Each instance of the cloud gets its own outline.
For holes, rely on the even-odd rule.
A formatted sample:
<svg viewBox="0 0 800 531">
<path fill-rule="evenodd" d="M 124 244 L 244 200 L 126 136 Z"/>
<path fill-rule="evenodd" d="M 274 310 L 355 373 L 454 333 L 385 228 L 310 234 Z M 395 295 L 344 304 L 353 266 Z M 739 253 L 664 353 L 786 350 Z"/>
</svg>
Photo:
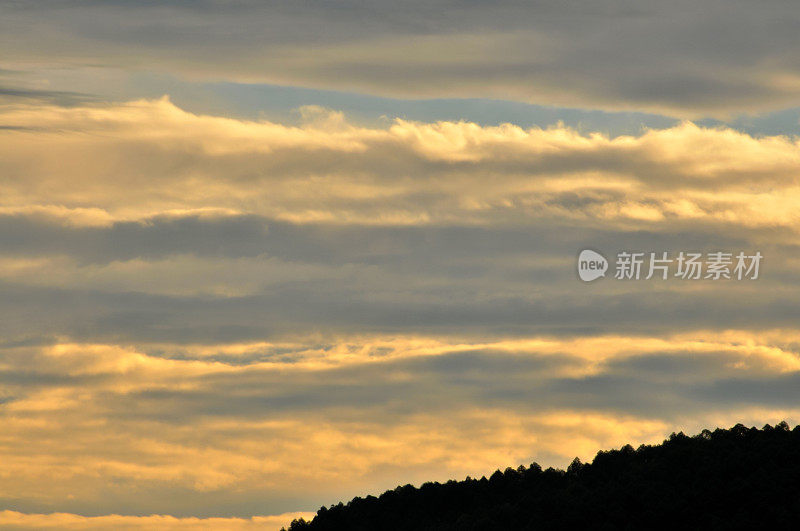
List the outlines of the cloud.
<svg viewBox="0 0 800 531">
<path fill-rule="evenodd" d="M 0 513 L 0 523 L 3 527 L 17 529 L 60 530 L 99 530 L 112 528 L 122 530 L 151 529 L 155 527 L 165 530 L 199 530 L 212 528 L 227 530 L 254 529 L 276 531 L 285 526 L 295 518 L 304 518 L 308 520 L 313 517 L 314 513 L 289 513 L 271 516 L 259 516 L 248 518 L 177 518 L 167 515 L 135 516 L 113 515 L 88 517 L 69 513 L 29 514 L 6 510 Z"/>
<path fill-rule="evenodd" d="M 2 131 L 4 212 L 37 211 L 76 224 L 102 224 L 191 211 L 262 215 L 286 221 L 402 225 L 439 224 L 503 224 L 557 219 L 586 226 L 603 223 L 623 228 L 695 226 L 699 223 L 734 224 L 743 227 L 797 227 L 796 200 L 800 192 L 795 177 L 800 161 L 797 141 L 783 137 L 756 138 L 727 129 L 705 129 L 689 123 L 632 137 L 583 136 L 568 128 L 524 129 L 510 125 L 483 127 L 469 123 L 420 123 L 397 120 L 388 129 L 355 127 L 340 117 L 317 119 L 300 127 L 189 114 L 164 99 L 113 106 L 68 108 L 33 106 L 7 106 L 0 116 L 12 128 Z"/>
<path fill-rule="evenodd" d="M 43 5 L 6 4 L 0 17 L 8 68 L 109 66 L 129 70 L 178 73 L 192 79 L 219 79 L 344 90 L 402 97 L 485 97 L 583 108 L 642 109 L 688 116 L 774 109 L 795 105 L 799 85 L 795 30 L 797 14 L 790 4 L 777 0 L 756 5 L 718 0 L 620 3 L 609 0 L 594 3 L 590 9 L 560 2 L 523 3 L 510 1 L 491 4 L 443 1 L 396 4 L 344 2 L 335 8 L 316 2 L 286 4 L 254 1 L 189 3 L 178 1 L 153 4 L 125 1 L 105 3 L 74 1 Z"/>
<path fill-rule="evenodd" d="M 23 129 L 2 131 L 0 173 L 4 191 L 0 212 L 1 271 L 0 330 L 12 342 L 66 337 L 88 342 L 215 342 L 273 339 L 303 330 L 322 334 L 401 333 L 492 335 L 643 333 L 726 327 L 756 330 L 790 326 L 797 309 L 797 172 L 800 162 L 797 141 L 783 137 L 757 138 L 730 130 L 702 128 L 690 123 L 633 137 L 584 136 L 568 128 L 528 129 L 507 125 L 489 127 L 463 122 L 419 123 L 399 120 L 384 128 L 355 126 L 338 113 L 306 108 L 307 121 L 300 126 L 190 114 L 164 99 L 71 108 L 19 105 L 2 108 L 3 121 Z M 762 250 L 767 268 L 758 283 L 607 282 L 589 287 L 576 282 L 573 269 L 576 252 L 587 245 L 605 251 Z"/>
<path fill-rule="evenodd" d="M 776 0 L 754 6 L 741 2 L 602 2 L 578 8 L 568 3 L 372 3 L 164 2 L 68 0 L 43 4 L 7 3 L 0 6 L 0 42 L 6 54 L 0 73 L 0 415 L 0 525 L 21 528 L 244 528 L 285 525 L 296 513 L 404 483 L 487 475 L 497 468 L 532 462 L 559 466 L 620 444 L 656 443 L 675 430 L 799 420 L 800 344 L 797 340 L 800 140 L 785 136 L 759 136 L 651 115 L 666 127 L 613 137 L 559 124 L 545 129 L 454 121 L 352 121 L 344 112 L 307 104 L 291 120 L 243 119 L 187 112 L 168 98 L 98 103 L 131 92 L 131 78 L 156 86 L 226 81 L 271 83 L 351 91 L 337 97 L 357 107 L 361 93 L 398 97 L 476 97 L 616 110 L 643 110 L 691 119 L 794 106 L 799 88 L 795 8 Z M 758 282 L 579 282 L 574 273 L 576 252 L 588 247 L 602 251 L 761 251 L 766 259 Z M 106 96 L 89 96 L 91 84 Z"/>
<path fill-rule="evenodd" d="M 84 104 L 96 98 L 89 95 L 74 92 L 46 90 L 27 88 L 0 86 L 0 101 L 17 100 L 30 100 L 60 105 L 71 105 Z"/>
<path fill-rule="evenodd" d="M 404 483 L 478 475 L 534 460 L 556 465 L 628 442 L 657 442 L 674 430 L 743 422 L 796 421 L 798 348 L 793 332 L 798 309 L 796 175 L 800 159 L 795 139 L 753 136 L 686 123 L 634 137 L 585 136 L 569 128 L 534 129 L 455 122 L 424 123 L 398 120 L 382 128 L 353 125 L 342 114 L 311 107 L 300 126 L 190 114 L 163 99 L 75 107 L 17 104 L 1 107 L 0 180 L 4 192 L 0 206 L 0 411 L 4 428 L 0 441 L 0 499 L 8 509 L 28 514 L 230 517 L 304 510 Z M 604 251 L 761 250 L 765 257 L 762 278 L 755 282 L 579 282 L 574 273 L 576 252 L 587 245 Z M 40 517 L 3 514 L 39 525 Z M 75 525 L 103 524 L 74 515 Z"/>
<path fill-rule="evenodd" d="M 797 421 L 798 351 L 790 329 L 756 333 L 734 330 L 663 336 L 596 336 L 560 339 L 546 336 L 469 341 L 427 336 L 350 336 L 332 342 L 301 336 L 292 341 L 204 345 L 142 344 L 140 349 L 125 345 L 58 342 L 52 345 L 3 347 L 0 386 L 3 390 L 0 499 L 22 513 L 56 512 L 143 515 L 165 513 L 205 517 L 277 512 L 288 503 L 307 511 L 347 496 L 406 483 L 488 474 L 496 468 L 532 462 L 564 466 L 576 455 L 588 460 L 600 449 L 626 444 L 659 442 L 675 429 L 696 430 L 709 423 Z M 112 517 L 127 525 L 146 525 L 150 520 L 127 517 L 27 516 L 2 512 L 0 522 L 43 525 L 62 517 L 71 525 L 97 526 Z M 174 520 L 165 524 L 192 526 L 193 520 Z M 42 490 L 44 478 L 58 479 Z M 261 520 L 230 522 L 242 526 Z"/>
</svg>

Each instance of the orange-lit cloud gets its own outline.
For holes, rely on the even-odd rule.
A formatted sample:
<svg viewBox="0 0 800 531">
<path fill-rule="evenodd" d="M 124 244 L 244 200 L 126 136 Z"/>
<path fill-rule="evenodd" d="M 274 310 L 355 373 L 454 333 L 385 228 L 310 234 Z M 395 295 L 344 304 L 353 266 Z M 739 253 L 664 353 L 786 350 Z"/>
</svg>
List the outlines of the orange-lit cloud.
<svg viewBox="0 0 800 531">
<path fill-rule="evenodd" d="M 800 420 L 799 412 L 778 389 L 795 386 L 800 370 L 796 348 L 787 344 L 789 332 L 777 330 L 759 334 L 737 331 L 663 337 L 625 336 L 509 338 L 489 343 L 430 337 L 354 337 L 335 344 L 321 344 L 311 338 L 296 338 L 293 342 L 207 345 L 149 345 L 145 351 L 118 345 L 60 343 L 52 346 L 5 348 L 2 352 L 4 430 L 0 440 L 2 498 L 19 500 L 33 511 L 50 503 L 64 508 L 90 503 L 102 512 L 164 512 L 157 493 L 169 493 L 171 505 L 179 511 L 203 501 L 221 510 L 229 503 L 223 492 L 239 493 L 249 503 L 282 495 L 325 499 L 364 488 L 391 488 L 397 483 L 489 474 L 493 469 L 537 461 L 547 465 L 565 465 L 575 456 L 587 461 L 600 449 L 632 443 L 657 443 L 675 429 L 698 430 L 707 422 Z M 734 386 L 747 396 L 746 403 L 730 394 Z M 127 497 L 121 506 L 108 498 Z"/>
<path fill-rule="evenodd" d="M 121 525 L 152 525 L 146 516 L 83 518 L 80 514 L 262 515 L 314 509 L 321 504 L 409 482 L 476 476 L 535 460 L 554 466 L 624 443 L 658 442 L 672 431 L 735 422 L 796 421 L 799 360 L 793 332 L 800 281 L 796 276 L 798 143 L 783 137 L 759 137 L 687 123 L 633 137 L 586 136 L 566 127 L 545 129 L 397 120 L 383 128 L 351 124 L 342 113 L 306 107 L 302 126 L 191 114 L 164 99 L 84 106 L 18 105 L 0 108 L 0 180 L 4 192 L 0 202 L 0 413 L 4 428 L 0 438 L 0 497 L 15 504 L 2 518 L 24 525 L 101 526 L 118 517 Z M 589 245 L 647 250 L 763 248 L 768 266 L 759 282 L 580 283 L 573 274 L 575 252 Z M 253 520 L 230 520 L 230 525 L 255 525 Z M 169 525 L 203 525 L 181 518 Z"/>
<path fill-rule="evenodd" d="M 793 230 L 798 221 L 795 206 L 800 196 L 796 175 L 800 166 L 800 149 L 796 141 L 781 137 L 756 138 L 730 130 L 703 129 L 689 123 L 671 129 L 651 131 L 639 137 L 584 136 L 565 128 L 527 130 L 511 125 L 484 127 L 468 123 L 416 123 L 399 120 L 385 130 L 351 126 L 339 115 L 317 117 L 300 127 L 189 114 L 164 99 L 98 107 L 4 107 L 0 119 L 11 128 L 2 132 L 2 169 L 4 192 L 2 212 L 46 216 L 80 226 L 103 226 L 114 220 L 132 220 L 179 213 L 209 215 L 254 214 L 292 221 L 415 225 L 445 223 L 497 224 L 522 219 L 536 220 L 563 219 L 575 223 L 603 222 L 629 228 L 641 223 L 662 231 L 680 223 L 722 223 L 753 227 L 785 227 Z"/>
<path fill-rule="evenodd" d="M 163 530 L 204 530 L 208 529 L 231 530 L 242 530 L 257 529 L 267 531 L 275 531 L 288 525 L 293 519 L 300 518 L 310 519 L 314 513 L 288 513 L 280 515 L 245 518 L 178 518 L 167 515 L 135 516 L 110 515 L 89 517 L 66 513 L 32 514 L 6 510 L 0 513 L 0 526 L 17 529 L 60 530 L 99 530 L 108 529 L 131 530 L 159 528 Z"/>
<path fill-rule="evenodd" d="M 626 6 L 604 0 L 577 11 L 569 3 L 418 4 L 375 2 L 332 8 L 321 3 L 78 1 L 0 3 L 0 318 L 0 525 L 17 529 L 276 529 L 320 506 L 409 483 L 477 477 L 532 461 L 555 467 L 625 444 L 658 443 L 674 431 L 800 420 L 800 344 L 795 337 L 800 306 L 800 138 L 774 132 L 797 133 L 799 83 L 796 8 L 773 0 L 734 9 L 721 0 L 681 6 L 670 0 Z M 574 258 L 586 247 L 613 257 L 618 252 L 763 252 L 759 281 L 579 281 Z"/>
</svg>

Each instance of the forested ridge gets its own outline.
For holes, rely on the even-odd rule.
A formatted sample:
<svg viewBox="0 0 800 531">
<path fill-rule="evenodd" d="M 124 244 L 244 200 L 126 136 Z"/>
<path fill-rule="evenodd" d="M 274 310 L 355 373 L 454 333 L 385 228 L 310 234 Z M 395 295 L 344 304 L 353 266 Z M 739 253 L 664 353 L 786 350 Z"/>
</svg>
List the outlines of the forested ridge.
<svg viewBox="0 0 800 531">
<path fill-rule="evenodd" d="M 488 478 L 425 484 L 418 488 L 408 485 L 389 490 L 377 497 L 356 498 L 347 503 L 321 508 L 312 521 L 295 520 L 288 531 L 325 530 L 379 531 L 404 530 L 503 530 L 564 529 L 630 530 L 653 529 L 800 529 L 800 426 L 793 429 L 783 423 L 758 429 L 737 425 L 730 429 L 705 430 L 694 436 L 674 433 L 660 445 L 643 445 L 636 449 L 628 445 L 618 450 L 600 451 L 590 464 L 583 464 L 576 458 L 566 470 L 542 469 L 538 464 L 495 472 Z"/>
</svg>

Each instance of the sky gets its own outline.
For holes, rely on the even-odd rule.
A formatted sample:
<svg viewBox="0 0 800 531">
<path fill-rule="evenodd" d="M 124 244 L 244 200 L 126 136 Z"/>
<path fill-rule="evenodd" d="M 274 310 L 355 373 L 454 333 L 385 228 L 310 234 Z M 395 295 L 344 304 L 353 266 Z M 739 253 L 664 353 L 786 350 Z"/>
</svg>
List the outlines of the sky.
<svg viewBox="0 0 800 531">
<path fill-rule="evenodd" d="M 673 432 L 800 420 L 800 180 L 800 9 L 789 1 L 720 1 L 358 2 L 0 0 L 0 463 L 0 525 L 12 529 L 276 529 L 321 507 L 403 485 L 489 475 L 495 470 L 532 463 L 560 467 L 617 446 L 659 443 Z M 758 279 L 614 279 L 615 257 L 623 251 L 763 254 Z M 607 277 L 583 283 L 575 270 L 582 249 L 598 250 L 611 262 Z"/>
</svg>

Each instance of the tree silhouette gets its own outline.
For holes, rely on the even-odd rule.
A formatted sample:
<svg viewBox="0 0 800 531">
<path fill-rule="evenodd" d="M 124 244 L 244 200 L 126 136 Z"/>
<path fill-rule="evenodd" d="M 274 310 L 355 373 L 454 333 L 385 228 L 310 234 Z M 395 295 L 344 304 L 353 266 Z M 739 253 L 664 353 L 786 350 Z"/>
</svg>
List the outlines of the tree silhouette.
<svg viewBox="0 0 800 531">
<path fill-rule="evenodd" d="M 537 464 L 496 471 L 487 478 L 424 484 L 418 489 L 408 484 L 386 492 L 377 497 L 356 498 L 347 503 L 320 509 L 312 521 L 294 520 L 288 530 L 361 531 L 373 530 L 465 531 L 579 529 L 622 530 L 663 529 L 795 529 L 800 521 L 800 426 L 791 429 L 785 421 L 759 430 L 738 424 L 730 429 L 704 430 L 693 438 L 676 432 L 660 445 L 635 448 L 629 445 L 617 450 L 599 452 L 589 465 L 576 458 L 565 471 L 551 468 L 544 470 Z"/>
</svg>

